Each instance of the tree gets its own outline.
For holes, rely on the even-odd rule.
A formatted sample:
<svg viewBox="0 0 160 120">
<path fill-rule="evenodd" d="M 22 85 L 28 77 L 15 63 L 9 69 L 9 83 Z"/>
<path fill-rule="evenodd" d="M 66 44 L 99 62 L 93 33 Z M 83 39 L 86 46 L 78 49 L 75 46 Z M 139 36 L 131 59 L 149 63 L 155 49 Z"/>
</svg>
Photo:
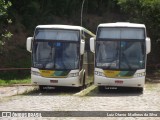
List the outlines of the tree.
<svg viewBox="0 0 160 120">
<path fill-rule="evenodd" d="M 2 46 L 5 44 L 6 39 L 9 39 L 12 35 L 7 29 L 7 25 L 12 22 L 10 19 L 7 19 L 8 13 L 7 15 L 8 9 L 11 5 L 12 5 L 10 1 L 6 2 L 5 0 L 0 0 L 0 53 L 1 51 Z"/>
<path fill-rule="evenodd" d="M 159 63 L 160 59 L 160 56 L 158 50 L 159 52 L 160 48 L 157 44 L 157 39 L 159 39 L 160 37 L 160 4 L 160 0 L 118 0 L 118 4 L 120 5 L 122 10 L 128 15 L 128 21 L 140 23 L 144 23 L 146 25 L 148 36 L 151 37 L 152 43 L 152 50 L 151 55 L 153 55 L 152 58 L 152 62 L 157 63 Z"/>
</svg>

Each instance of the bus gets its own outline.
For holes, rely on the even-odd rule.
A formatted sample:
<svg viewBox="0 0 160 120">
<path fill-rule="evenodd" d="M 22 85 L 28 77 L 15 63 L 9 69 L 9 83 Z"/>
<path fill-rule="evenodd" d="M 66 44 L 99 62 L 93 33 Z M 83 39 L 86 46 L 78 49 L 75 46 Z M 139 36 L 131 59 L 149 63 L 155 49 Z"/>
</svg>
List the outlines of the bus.
<svg viewBox="0 0 160 120">
<path fill-rule="evenodd" d="M 42 90 L 46 86 L 62 86 L 75 87 L 82 88 L 86 85 L 90 83 L 93 83 L 93 77 L 91 80 L 91 77 L 94 73 L 93 69 L 94 60 L 94 54 L 90 51 L 90 47 L 89 42 L 90 38 L 95 36 L 93 33 L 86 29 L 80 26 L 62 25 L 38 25 L 35 29 L 35 31 L 33 37 L 28 37 L 26 42 L 26 46 L 28 51 L 31 52 L 32 57 L 31 76 L 31 80 L 32 84 L 38 85 L 40 90 Z M 88 69 L 88 67 L 92 68 L 92 69 Z"/>
<path fill-rule="evenodd" d="M 151 46 L 150 39 L 151 38 L 147 37 L 146 28 L 144 24 L 140 24 L 124 22 L 118 22 L 116 23 L 109 23 L 99 24 L 98 28 L 97 29 L 96 38 L 90 38 L 90 47 L 92 52 L 95 53 L 95 58 L 94 79 L 94 84 L 98 86 L 99 90 L 102 91 L 106 89 L 117 89 L 117 87 L 133 87 L 137 88 L 141 91 L 143 91 L 144 86 L 145 82 L 147 54 L 151 52 Z"/>
</svg>

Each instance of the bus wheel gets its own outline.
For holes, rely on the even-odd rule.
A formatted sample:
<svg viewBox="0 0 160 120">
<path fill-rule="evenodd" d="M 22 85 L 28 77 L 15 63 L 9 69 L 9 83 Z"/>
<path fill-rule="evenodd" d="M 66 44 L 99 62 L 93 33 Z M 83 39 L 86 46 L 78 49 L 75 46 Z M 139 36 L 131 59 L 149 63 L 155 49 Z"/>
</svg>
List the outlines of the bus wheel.
<svg viewBox="0 0 160 120">
<path fill-rule="evenodd" d="M 104 86 L 98 86 L 98 90 L 101 92 L 104 92 L 105 88 Z"/>
<path fill-rule="evenodd" d="M 84 90 L 87 86 L 85 78 L 85 74 L 84 73 L 83 80 L 83 88 Z"/>
<path fill-rule="evenodd" d="M 80 91 L 86 88 L 85 79 L 85 74 L 83 78 L 82 86 L 78 87 L 78 91 Z"/>
<path fill-rule="evenodd" d="M 137 88 L 137 90 L 139 93 L 143 93 L 143 87 L 139 87 L 141 88 Z"/>
</svg>

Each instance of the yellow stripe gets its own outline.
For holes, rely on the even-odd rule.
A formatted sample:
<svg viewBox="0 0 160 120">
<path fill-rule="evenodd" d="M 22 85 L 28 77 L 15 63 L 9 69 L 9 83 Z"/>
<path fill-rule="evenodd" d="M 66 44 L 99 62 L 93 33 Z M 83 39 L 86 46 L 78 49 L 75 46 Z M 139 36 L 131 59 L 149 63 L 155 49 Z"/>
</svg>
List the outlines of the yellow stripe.
<svg viewBox="0 0 160 120">
<path fill-rule="evenodd" d="M 64 76 L 57 76 L 53 73 L 57 72 L 53 70 L 40 70 L 40 74 L 42 77 L 55 78 L 66 78 L 67 76 L 68 75 Z"/>
<path fill-rule="evenodd" d="M 118 76 L 120 72 L 121 71 L 116 71 L 104 70 L 104 75 L 107 77 L 113 78 L 118 77 Z"/>
<path fill-rule="evenodd" d="M 132 78 L 134 76 L 121 76 L 120 73 L 122 71 L 114 71 L 108 70 L 104 70 L 104 74 L 106 77 L 113 78 Z"/>
<path fill-rule="evenodd" d="M 40 72 L 41 76 L 46 77 L 51 77 L 54 73 L 56 71 L 46 70 L 40 70 Z"/>
</svg>

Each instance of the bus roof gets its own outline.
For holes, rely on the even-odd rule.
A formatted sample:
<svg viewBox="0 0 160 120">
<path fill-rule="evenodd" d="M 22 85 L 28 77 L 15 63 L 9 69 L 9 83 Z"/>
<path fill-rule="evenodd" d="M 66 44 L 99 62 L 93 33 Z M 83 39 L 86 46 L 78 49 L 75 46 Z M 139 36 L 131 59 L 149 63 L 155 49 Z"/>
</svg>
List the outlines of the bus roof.
<svg viewBox="0 0 160 120">
<path fill-rule="evenodd" d="M 83 30 L 87 32 L 93 36 L 95 36 L 92 32 L 88 30 L 83 27 L 79 26 L 67 25 L 39 25 L 35 28 L 48 28 L 59 29 L 63 29 L 76 30 Z"/>
<path fill-rule="evenodd" d="M 143 24 L 132 23 L 126 22 L 118 22 L 114 23 L 107 23 L 99 24 L 98 28 L 99 27 L 130 27 L 141 28 L 145 28 L 145 25 Z"/>
<path fill-rule="evenodd" d="M 83 27 L 79 26 L 65 25 L 39 25 L 35 28 L 53 28 L 66 29 L 73 29 L 76 30 L 74 29 L 79 30 L 83 29 Z"/>
</svg>

